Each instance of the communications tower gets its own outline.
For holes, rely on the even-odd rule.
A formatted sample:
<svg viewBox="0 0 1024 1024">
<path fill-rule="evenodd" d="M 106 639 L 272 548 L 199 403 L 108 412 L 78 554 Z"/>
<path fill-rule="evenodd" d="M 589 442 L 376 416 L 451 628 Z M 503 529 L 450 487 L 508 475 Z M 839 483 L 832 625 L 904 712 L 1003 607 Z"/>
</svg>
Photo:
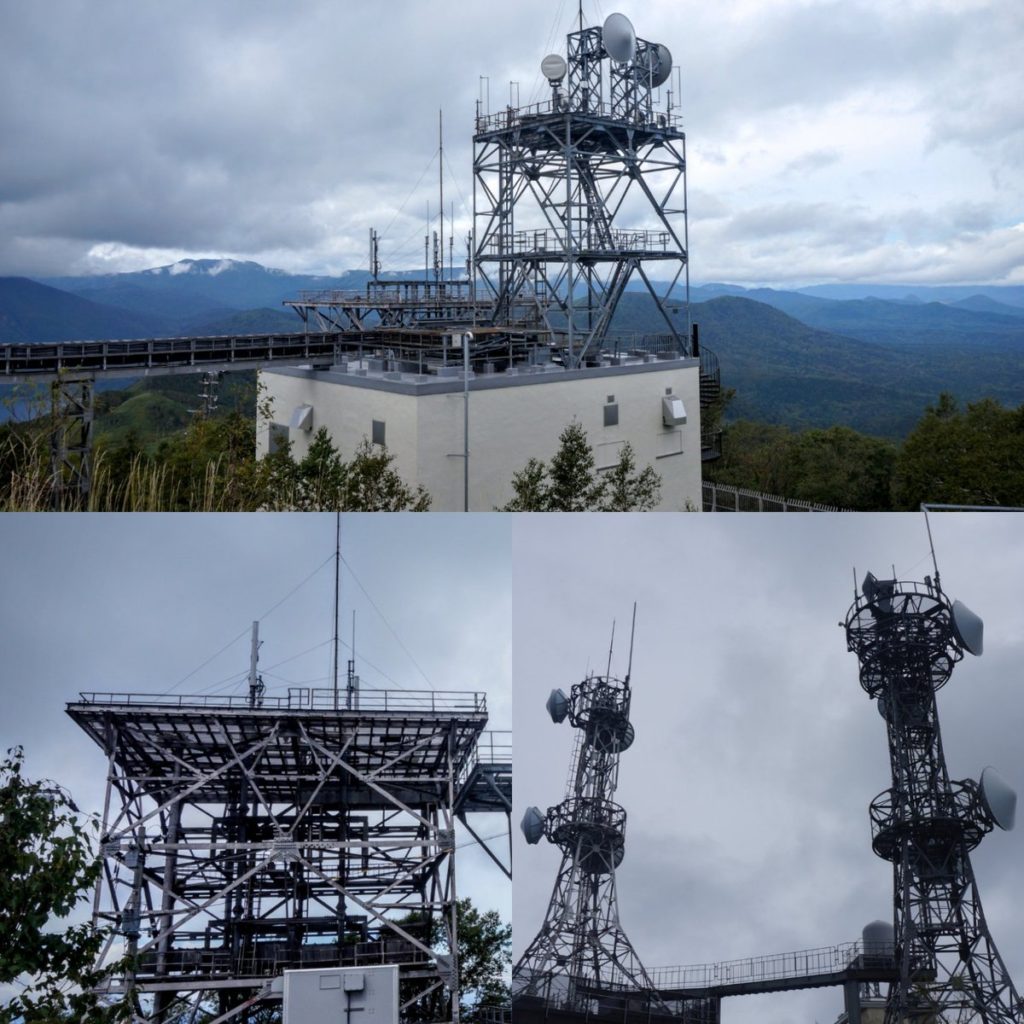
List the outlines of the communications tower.
<svg viewBox="0 0 1024 1024">
<path fill-rule="evenodd" d="M 661 316 L 665 351 L 697 356 L 690 339 L 685 136 L 669 87 L 662 110 L 655 103 L 672 74 L 672 58 L 667 46 L 638 39 L 628 18 L 616 12 L 600 26 L 581 27 L 567 36 L 567 59 L 553 53 L 542 61 L 542 72 L 550 86 L 550 97 L 538 104 L 489 112 L 478 107 L 474 140 L 474 258 L 478 301 L 491 303 L 490 322 L 526 331 L 539 329 L 560 352 L 567 366 L 581 366 L 601 351 L 620 297 L 634 278 L 639 278 Z"/>
<path fill-rule="evenodd" d="M 402 1021 L 457 1021 L 459 992 L 455 875 L 455 817 L 511 805 L 511 767 L 508 743 L 483 740 L 487 702 L 483 693 L 290 688 L 285 696 L 266 696 L 254 668 L 248 696 L 83 692 L 67 712 L 104 752 L 109 766 L 102 829 L 103 872 L 94 897 L 93 922 L 111 930 L 105 957 L 116 959 L 118 947 L 128 954 L 103 991 L 132 1004 L 135 1022 L 196 1020 L 213 1006 L 209 1024 L 247 1021 L 256 1010 L 281 1000 L 281 975 L 288 969 L 398 965 Z"/>
<path fill-rule="evenodd" d="M 870 804 L 874 852 L 893 864 L 895 949 L 900 978 L 890 988 L 885 1024 L 979 1021 L 994 1024 L 1024 1021 L 1024 1007 L 988 930 L 969 854 L 994 826 L 1012 829 L 1017 795 L 990 767 L 979 780 L 950 780 L 943 753 L 935 692 L 945 684 L 965 652 L 982 655 L 983 622 L 961 602 L 949 600 L 936 576 L 921 583 L 877 579 L 869 572 L 844 621 L 848 648 L 858 656 L 861 686 L 875 700 L 887 728 L 893 785 Z"/>
<path fill-rule="evenodd" d="M 617 785 L 620 754 L 631 746 L 635 734 L 629 719 L 631 693 L 629 670 L 623 680 L 610 675 L 611 653 L 606 675 L 591 674 L 572 687 L 569 697 L 560 689 L 552 691 L 546 706 L 554 723 L 567 719 L 577 731 L 567 798 L 543 814 L 535 807 L 528 808 L 521 824 L 527 842 L 537 844 L 543 836 L 562 849 L 562 859 L 545 919 L 538 933 L 513 970 L 513 1006 L 534 1000 L 582 1013 L 611 1002 L 623 1007 L 625 999 L 661 1006 L 648 975 L 619 922 L 615 872 L 623 858 L 626 811 L 612 799 Z"/>
</svg>

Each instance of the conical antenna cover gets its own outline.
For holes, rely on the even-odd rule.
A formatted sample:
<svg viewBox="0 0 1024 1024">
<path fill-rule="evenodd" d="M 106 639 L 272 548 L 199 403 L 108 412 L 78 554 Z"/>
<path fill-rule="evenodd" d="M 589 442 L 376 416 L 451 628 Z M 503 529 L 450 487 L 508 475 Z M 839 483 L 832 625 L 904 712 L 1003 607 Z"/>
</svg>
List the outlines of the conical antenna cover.
<svg viewBox="0 0 1024 1024">
<path fill-rule="evenodd" d="M 570 703 L 569 699 L 561 689 L 553 689 L 546 703 L 547 710 L 553 722 L 558 723 L 564 720 L 568 713 L 570 707 Z"/>
<path fill-rule="evenodd" d="M 987 767 L 982 773 L 980 783 L 981 794 L 985 807 L 995 824 L 1006 832 L 1014 828 L 1017 793 L 993 767 Z"/>
<path fill-rule="evenodd" d="M 520 825 L 523 834 L 528 844 L 534 845 L 538 843 L 545 833 L 545 817 L 537 807 L 531 805 L 526 811 Z"/>
<path fill-rule="evenodd" d="M 627 63 L 633 61 L 636 49 L 636 36 L 632 24 L 625 15 L 618 13 L 613 13 L 606 18 L 602 30 L 602 39 L 605 50 L 610 58 L 621 63 Z"/>
<path fill-rule="evenodd" d="M 958 600 L 954 600 L 952 608 L 952 615 L 954 631 L 961 645 L 972 655 L 979 656 L 983 653 L 983 620 Z"/>
</svg>

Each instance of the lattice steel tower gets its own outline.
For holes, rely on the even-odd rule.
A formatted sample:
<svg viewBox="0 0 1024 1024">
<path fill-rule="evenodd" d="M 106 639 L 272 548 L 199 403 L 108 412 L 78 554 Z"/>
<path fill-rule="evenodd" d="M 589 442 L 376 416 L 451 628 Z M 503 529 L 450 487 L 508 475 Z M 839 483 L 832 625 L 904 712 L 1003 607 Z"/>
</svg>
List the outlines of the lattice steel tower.
<svg viewBox="0 0 1024 1024">
<path fill-rule="evenodd" d="M 666 349 L 692 355 L 689 338 L 685 135 L 668 89 L 664 110 L 655 110 L 655 98 L 672 73 L 672 59 L 667 47 L 637 38 L 627 18 L 612 13 L 601 26 L 580 29 L 567 35 L 567 61 L 555 53 L 545 58 L 541 68 L 552 89 L 549 101 L 494 113 L 478 110 L 474 140 L 474 258 L 479 301 L 492 301 L 491 323 L 547 332 L 569 366 L 579 366 L 602 346 L 617 304 L 633 276 L 639 276 L 664 320 Z M 652 265 L 658 266 L 658 284 L 648 274 Z"/>
<path fill-rule="evenodd" d="M 265 696 L 254 672 L 248 697 L 85 693 L 66 710 L 107 756 L 108 775 L 102 834 L 104 871 L 95 895 L 93 923 L 112 928 L 109 951 L 122 944 L 130 958 L 105 989 L 111 997 L 131 1000 L 137 1021 L 197 1020 L 200 1010 L 214 1005 L 213 1022 L 248 1020 L 250 1012 L 281 999 L 280 976 L 285 969 L 398 964 L 403 1021 L 458 1020 L 458 957 L 437 950 L 441 940 L 450 952 L 458 949 L 455 896 L 455 816 L 471 812 L 501 810 L 512 798 L 509 747 L 501 741 L 477 747 L 488 717 L 483 693 L 341 690 L 292 688 L 285 697 Z"/>
<path fill-rule="evenodd" d="M 869 573 L 844 622 L 848 647 L 860 660 L 860 684 L 877 703 L 887 727 L 893 786 L 875 798 L 870 807 L 874 851 L 893 864 L 895 944 L 900 979 L 891 987 L 885 1024 L 919 1021 L 1021 1022 L 1024 1018 L 1024 1007 L 987 928 L 969 854 L 993 827 L 1012 828 L 1017 796 L 991 768 L 984 770 L 980 782 L 950 780 L 942 748 L 935 692 L 946 683 L 964 653 L 982 654 L 982 621 L 959 601 L 951 602 L 942 591 L 937 570 L 934 581 L 926 576 L 924 583 L 877 579 Z"/>
<path fill-rule="evenodd" d="M 591 674 L 573 687 L 568 697 L 559 689 L 552 692 L 546 706 L 556 724 L 567 718 L 577 732 L 566 799 L 543 814 L 533 806 L 525 814 L 521 827 L 528 842 L 537 843 L 543 835 L 562 849 L 562 859 L 543 926 L 513 969 L 513 1001 L 533 997 L 574 1010 L 585 1010 L 597 1000 L 606 1002 L 617 995 L 645 996 L 660 1004 L 640 960 L 619 923 L 615 871 L 623 859 L 626 811 L 612 799 L 617 785 L 620 754 L 631 746 L 635 734 L 629 719 L 631 693 L 629 670 L 623 680 L 610 675 L 611 654 L 606 675 Z"/>
</svg>

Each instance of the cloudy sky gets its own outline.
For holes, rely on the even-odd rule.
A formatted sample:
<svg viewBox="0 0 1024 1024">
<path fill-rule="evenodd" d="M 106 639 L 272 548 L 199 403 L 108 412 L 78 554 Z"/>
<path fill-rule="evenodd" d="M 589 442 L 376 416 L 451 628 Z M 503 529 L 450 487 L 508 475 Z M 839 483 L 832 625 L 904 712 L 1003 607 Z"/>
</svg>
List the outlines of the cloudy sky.
<svg viewBox="0 0 1024 1024">
<path fill-rule="evenodd" d="M 871 852 L 867 804 L 891 783 L 883 721 L 857 681 L 857 662 L 838 627 L 854 598 L 853 570 L 920 580 L 932 571 L 923 515 L 844 515 L 525 518 L 514 533 L 515 636 L 513 647 L 516 823 L 527 805 L 551 806 L 563 799 L 573 736 L 569 724 L 552 725 L 543 705 L 552 687 L 567 690 L 591 669 L 604 671 L 612 619 L 617 620 L 614 669 L 625 673 L 632 602 L 639 603 L 632 679 L 635 744 L 622 756 L 618 800 L 628 811 L 625 859 L 617 874 L 622 924 L 647 967 L 698 964 L 833 945 L 858 939 L 865 923 L 891 917 L 891 867 Z M 931 516 L 943 588 L 984 617 L 986 651 L 978 660 L 967 655 L 937 698 L 950 776 L 976 778 L 988 763 L 1023 788 L 1022 719 L 1024 520 L 1010 514 Z M 1018 986 L 1024 985 L 1023 833 L 995 831 L 974 852 L 973 862 L 990 928 Z M 549 843 L 527 847 L 516 829 L 513 925 L 517 952 L 536 934 L 551 892 L 560 852 Z M 726 1000 L 723 1024 L 831 1024 L 843 1007 L 840 989 Z"/>
<path fill-rule="evenodd" d="M 563 799 L 572 735 L 568 725 L 553 726 L 542 706 L 552 687 L 569 687 L 606 661 L 611 621 L 618 620 L 615 667 L 624 671 L 631 602 L 638 602 L 633 711 L 638 740 L 623 758 L 618 798 L 629 814 L 626 856 L 618 876 L 622 924 L 650 967 L 710 962 L 838 944 L 856 939 L 866 922 L 891 915 L 891 870 L 871 852 L 867 804 L 890 783 L 883 723 L 857 682 L 857 664 L 837 626 L 854 598 L 853 569 L 916 579 L 933 570 L 921 514 L 773 516 L 344 516 L 342 619 L 357 611 L 357 662 L 365 685 L 486 690 L 494 727 L 515 729 L 516 823 L 529 803 L 545 808 Z M 261 620 L 261 670 L 270 689 L 327 683 L 330 670 L 334 529 L 333 516 L 7 516 L 0 518 L 0 638 L 1 748 L 23 743 L 30 773 L 63 782 L 83 807 L 101 806 L 103 757 L 63 711 L 79 691 L 244 692 L 250 623 Z M 946 753 L 953 778 L 975 777 L 990 763 L 1023 789 L 1022 720 L 1024 516 L 993 513 L 931 516 L 943 586 L 986 620 L 986 651 L 980 659 L 966 657 L 938 698 Z M 558 852 L 547 844 L 526 848 L 516 830 L 514 897 L 495 868 L 471 845 L 460 850 L 460 891 L 512 918 L 518 950 L 537 932 L 553 884 Z M 1018 986 L 1024 985 L 1022 831 L 990 834 L 972 856 L 989 925 Z M 842 1005 L 838 990 L 728 1001 L 724 1024 L 831 1024 Z M 498 834 L 505 822 L 484 820 L 484 835 Z"/>
<path fill-rule="evenodd" d="M 246 693 L 252 620 L 261 620 L 260 669 L 270 694 L 284 695 L 289 685 L 329 686 L 332 657 L 334 515 L 188 516 L 86 516 L 10 515 L 0 518 L 0 647 L 3 651 L 0 684 L 5 710 L 0 719 L 0 751 L 21 743 L 31 777 L 51 777 L 68 788 L 82 809 L 101 810 L 106 766 L 101 752 L 63 711 L 79 692 Z M 511 727 L 510 570 L 506 522 L 436 516 L 344 516 L 342 523 L 342 579 L 342 637 L 349 641 L 352 611 L 356 611 L 356 664 L 364 687 L 486 692 L 493 729 Z M 460 893 L 510 916 L 510 890 L 506 879 L 478 848 L 469 844 L 458 851 Z M 478 815 L 475 830 L 486 838 L 507 833 L 504 815 Z M 507 838 L 498 838 L 496 848 L 507 852 Z M 349 651 L 341 650 L 342 673 Z"/>
<path fill-rule="evenodd" d="M 187 257 L 247 258 L 292 271 L 335 272 L 365 266 L 367 229 L 378 228 L 386 268 L 420 266 L 428 201 L 437 215 L 437 112 L 445 110 L 446 197 L 454 201 L 458 239 L 470 228 L 472 114 L 477 96 L 488 89 L 493 110 L 504 106 L 514 81 L 522 104 L 544 97 L 539 61 L 547 51 L 561 50 L 577 5 L 569 0 L 518 0 L 513 4 L 395 0 L 386 7 L 329 0 L 137 3 L 132 0 L 0 0 L 0 275 L 40 275 L 137 270 Z M 1024 81 L 1018 46 L 1024 34 L 1024 8 L 1015 0 L 726 0 L 713 4 L 626 0 L 620 5 L 642 37 L 667 44 L 680 68 L 679 104 L 688 133 L 692 273 L 696 281 L 795 284 L 824 280 L 936 283 L 1024 283 L 1024 124 L 1019 107 Z M 614 8 L 610 0 L 584 0 L 585 22 L 599 24 Z"/>
</svg>

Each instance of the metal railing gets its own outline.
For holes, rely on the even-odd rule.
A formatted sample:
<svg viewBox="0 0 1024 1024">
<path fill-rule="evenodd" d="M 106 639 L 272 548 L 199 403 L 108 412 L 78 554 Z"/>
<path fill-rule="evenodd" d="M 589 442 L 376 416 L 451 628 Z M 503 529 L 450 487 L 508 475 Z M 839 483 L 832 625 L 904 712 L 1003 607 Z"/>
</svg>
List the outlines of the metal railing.
<svg viewBox="0 0 1024 1024">
<path fill-rule="evenodd" d="M 642 229 L 625 229 L 615 228 L 603 234 L 594 230 L 572 240 L 572 253 L 600 251 L 609 253 L 628 252 L 653 253 L 657 252 L 682 255 L 671 232 Z M 566 244 L 564 235 L 552 229 L 518 230 L 511 239 L 511 248 L 503 248 L 504 243 L 501 239 L 493 238 L 482 247 L 478 255 L 485 257 L 498 257 L 544 253 L 559 255 L 566 253 Z"/>
<path fill-rule="evenodd" d="M 705 990 L 729 986 L 754 985 L 760 982 L 774 982 L 837 974 L 856 967 L 890 968 L 894 962 L 892 945 L 883 943 L 865 945 L 862 940 L 828 947 L 755 957 L 717 963 L 649 969 L 648 975 L 659 993 L 680 990 Z"/>
<path fill-rule="evenodd" d="M 477 766 L 511 766 L 512 758 L 511 730 L 486 730 L 481 733 L 477 744 L 464 763 L 458 779 L 460 787 L 468 780 Z"/>
<path fill-rule="evenodd" d="M 487 730 L 482 732 L 476 748 L 475 761 L 482 764 L 510 764 L 512 759 L 512 730 Z"/>
<path fill-rule="evenodd" d="M 331 689 L 291 688 L 286 696 L 263 696 L 253 708 L 248 695 L 227 695 L 201 694 L 197 695 L 81 692 L 82 704 L 107 706 L 127 706 L 143 708 L 254 710 L 297 710 L 353 712 L 461 712 L 486 713 L 486 694 L 480 692 L 458 691 L 359 690 L 352 709 L 346 708 L 346 692 L 343 688 L 336 693 Z"/>
<path fill-rule="evenodd" d="M 297 300 L 289 300 L 285 304 L 291 306 L 313 305 L 348 306 L 385 305 L 418 306 L 427 303 L 469 302 L 472 297 L 472 282 L 464 279 L 448 280 L 430 280 L 368 281 L 365 290 L 339 289 L 301 290 Z"/>
<path fill-rule="evenodd" d="M 557 103 L 549 100 L 516 108 L 510 106 L 493 113 L 478 113 L 475 120 L 475 129 L 477 133 L 494 131 L 519 126 L 526 122 L 553 115 L 563 116 L 567 113 L 605 119 L 647 128 L 652 130 L 667 129 L 683 131 L 682 115 L 637 109 L 633 117 L 625 118 L 608 103 L 590 101 L 584 106 L 571 109 L 571 102 L 563 95 Z"/>
<path fill-rule="evenodd" d="M 0 377 L 39 377 L 70 373 L 110 373 L 118 371 L 180 371 L 192 368 L 233 367 L 237 369 L 254 367 L 273 362 L 300 362 L 333 358 L 340 336 L 336 333 L 302 333 L 158 339 L 84 341 L 0 345 Z"/>
<path fill-rule="evenodd" d="M 784 498 L 747 489 L 705 481 L 703 481 L 703 511 L 716 512 L 826 512 L 845 511 L 835 506 Z"/>
</svg>

